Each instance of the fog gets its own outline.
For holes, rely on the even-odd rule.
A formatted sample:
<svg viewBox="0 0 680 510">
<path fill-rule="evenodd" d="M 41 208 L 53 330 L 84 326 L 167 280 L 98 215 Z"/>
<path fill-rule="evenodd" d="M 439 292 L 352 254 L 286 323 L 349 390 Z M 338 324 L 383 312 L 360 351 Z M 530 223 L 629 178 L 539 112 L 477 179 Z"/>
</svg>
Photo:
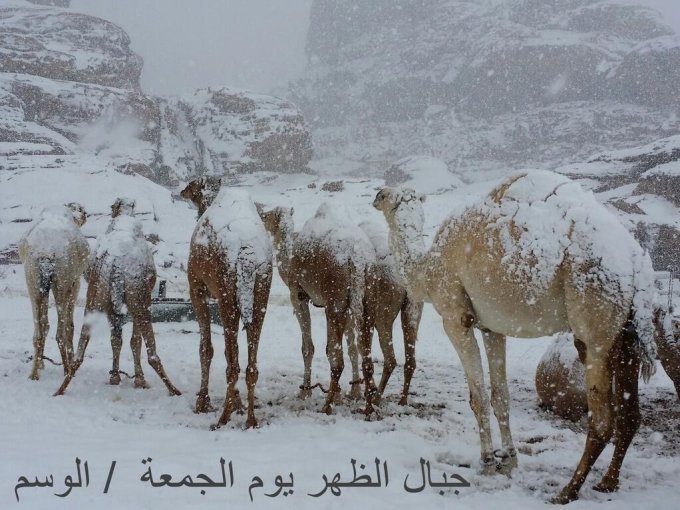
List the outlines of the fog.
<svg viewBox="0 0 680 510">
<path fill-rule="evenodd" d="M 130 35 L 132 48 L 144 58 L 142 86 L 146 92 L 157 95 L 182 94 L 200 87 L 225 85 L 264 92 L 280 87 L 301 74 L 305 66 L 304 46 L 311 0 L 201 0 L 197 2 L 181 0 L 74 0 L 71 5 L 72 10 L 95 15 L 119 24 Z"/>
<path fill-rule="evenodd" d="M 71 9 L 103 17 L 118 24 L 131 36 L 133 49 L 143 57 L 145 62 L 141 83 L 146 92 L 158 95 L 182 94 L 204 86 L 228 86 L 266 92 L 280 87 L 303 73 L 306 61 L 304 49 L 311 0 L 201 0 L 197 2 L 180 0 L 73 0 Z M 636 3 L 659 9 L 668 23 L 680 32 L 680 2 L 676 0 L 618 0 L 622 3 Z"/>
</svg>

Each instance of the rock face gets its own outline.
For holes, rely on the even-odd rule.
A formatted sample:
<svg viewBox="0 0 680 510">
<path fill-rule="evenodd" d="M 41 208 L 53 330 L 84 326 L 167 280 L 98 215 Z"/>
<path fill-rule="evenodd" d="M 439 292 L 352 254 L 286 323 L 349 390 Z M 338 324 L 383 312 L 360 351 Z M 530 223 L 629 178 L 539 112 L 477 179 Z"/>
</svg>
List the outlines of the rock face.
<svg viewBox="0 0 680 510">
<path fill-rule="evenodd" d="M 289 102 L 274 97 L 227 89 L 200 90 L 184 98 L 159 98 L 143 94 L 139 81 L 143 60 L 129 49 L 130 39 L 124 31 L 110 22 L 55 7 L 39 7 L 16 0 L 10 0 L 9 5 L 0 8 L 0 155 L 27 154 L 93 154 L 106 159 L 120 171 L 138 173 L 169 187 L 204 173 L 222 175 L 264 170 L 278 172 L 305 171 L 312 155 L 311 137 L 300 112 Z M 46 5 L 63 5 L 69 3 L 45 1 Z"/>
<path fill-rule="evenodd" d="M 667 270 L 680 271 L 680 134 L 639 147 L 604 153 L 592 157 L 586 162 L 560 167 L 558 171 L 577 179 L 594 191 L 602 201 L 609 205 L 618 213 L 620 218 L 636 236 L 643 246 L 649 249 L 656 270 Z"/>
<path fill-rule="evenodd" d="M 652 9 L 598 0 L 489 0 L 467 1 L 437 0 L 378 0 L 367 2 L 313 0 L 307 48 L 310 63 L 308 77 L 295 86 L 295 100 L 314 123 L 316 150 L 321 157 L 340 153 L 364 160 L 395 160 L 410 154 L 425 153 L 444 159 L 452 170 L 470 173 L 500 167 L 538 166 L 546 168 L 583 159 L 598 151 L 641 144 L 677 132 L 680 122 L 669 113 L 678 111 L 680 92 L 680 40 Z"/>
</svg>

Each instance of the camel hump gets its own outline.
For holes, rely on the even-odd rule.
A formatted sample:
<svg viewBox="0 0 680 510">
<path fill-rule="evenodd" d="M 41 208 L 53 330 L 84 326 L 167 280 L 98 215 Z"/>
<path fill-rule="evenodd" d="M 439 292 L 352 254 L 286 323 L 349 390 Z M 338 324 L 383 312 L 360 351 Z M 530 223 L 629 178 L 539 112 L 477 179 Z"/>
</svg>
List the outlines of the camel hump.
<svg viewBox="0 0 680 510">
<path fill-rule="evenodd" d="M 508 191 L 513 184 L 520 179 L 526 176 L 527 174 L 526 172 L 515 175 L 506 180 L 498 186 L 492 190 L 489 196 L 490 200 L 496 203 L 500 203 L 505 197 Z"/>
</svg>

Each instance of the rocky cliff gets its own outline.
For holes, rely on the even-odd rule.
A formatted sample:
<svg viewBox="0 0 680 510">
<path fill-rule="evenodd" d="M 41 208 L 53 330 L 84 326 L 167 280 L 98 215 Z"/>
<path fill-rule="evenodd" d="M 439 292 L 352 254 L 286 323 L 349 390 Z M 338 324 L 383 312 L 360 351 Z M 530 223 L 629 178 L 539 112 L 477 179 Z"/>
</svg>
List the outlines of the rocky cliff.
<svg viewBox="0 0 680 510">
<path fill-rule="evenodd" d="M 160 183 L 171 186 L 201 173 L 236 174 L 258 170 L 285 172 L 305 170 L 312 154 L 310 134 L 300 113 L 290 102 L 274 97 L 227 89 L 201 90 L 184 98 L 160 98 L 143 94 L 140 85 L 142 59 L 131 50 L 129 37 L 123 30 L 110 22 L 57 7 L 69 2 L 37 2 L 48 6 L 38 6 L 18 0 L 9 0 L 0 10 L 0 154 L 94 154 L 108 160 L 118 169 L 140 173 Z"/>
<path fill-rule="evenodd" d="M 376 164 L 420 152 L 444 159 L 452 169 L 473 179 L 480 170 L 529 166 L 548 168 L 585 159 L 595 152 L 641 144 L 679 132 L 680 40 L 653 9 L 601 0 L 376 0 L 369 2 L 313 0 L 307 47 L 309 62 L 308 76 L 295 85 L 295 99 L 313 124 L 316 150 L 321 157 L 342 154 Z"/>
</svg>

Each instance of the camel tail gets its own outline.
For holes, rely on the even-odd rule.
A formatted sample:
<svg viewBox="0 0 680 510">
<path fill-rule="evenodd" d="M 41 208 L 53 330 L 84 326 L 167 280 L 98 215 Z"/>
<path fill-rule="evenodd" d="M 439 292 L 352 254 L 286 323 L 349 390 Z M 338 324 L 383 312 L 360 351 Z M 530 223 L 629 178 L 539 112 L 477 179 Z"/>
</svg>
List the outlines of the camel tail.
<svg viewBox="0 0 680 510">
<path fill-rule="evenodd" d="M 364 312 L 364 298 L 366 290 L 365 287 L 366 277 L 365 273 L 367 269 L 365 268 L 358 268 L 352 263 L 350 267 L 350 279 L 351 283 L 350 304 L 350 309 L 352 324 L 354 330 L 357 338 L 359 338 Z"/>
<path fill-rule="evenodd" d="M 654 281 L 654 273 L 649 255 L 646 251 L 636 257 L 635 270 L 633 279 L 634 291 L 631 313 L 631 322 L 636 334 L 635 338 L 641 362 L 641 374 L 643 379 L 646 383 L 656 371 L 657 346 L 655 340 L 655 331 L 654 316 L 656 308 L 656 293 Z"/>
<path fill-rule="evenodd" d="M 252 247 L 245 246 L 241 248 L 237 257 L 236 264 L 236 274 L 237 304 L 243 323 L 243 329 L 248 329 L 253 320 L 253 313 L 255 286 L 257 271 L 259 266 L 256 261 L 255 253 Z"/>
</svg>

